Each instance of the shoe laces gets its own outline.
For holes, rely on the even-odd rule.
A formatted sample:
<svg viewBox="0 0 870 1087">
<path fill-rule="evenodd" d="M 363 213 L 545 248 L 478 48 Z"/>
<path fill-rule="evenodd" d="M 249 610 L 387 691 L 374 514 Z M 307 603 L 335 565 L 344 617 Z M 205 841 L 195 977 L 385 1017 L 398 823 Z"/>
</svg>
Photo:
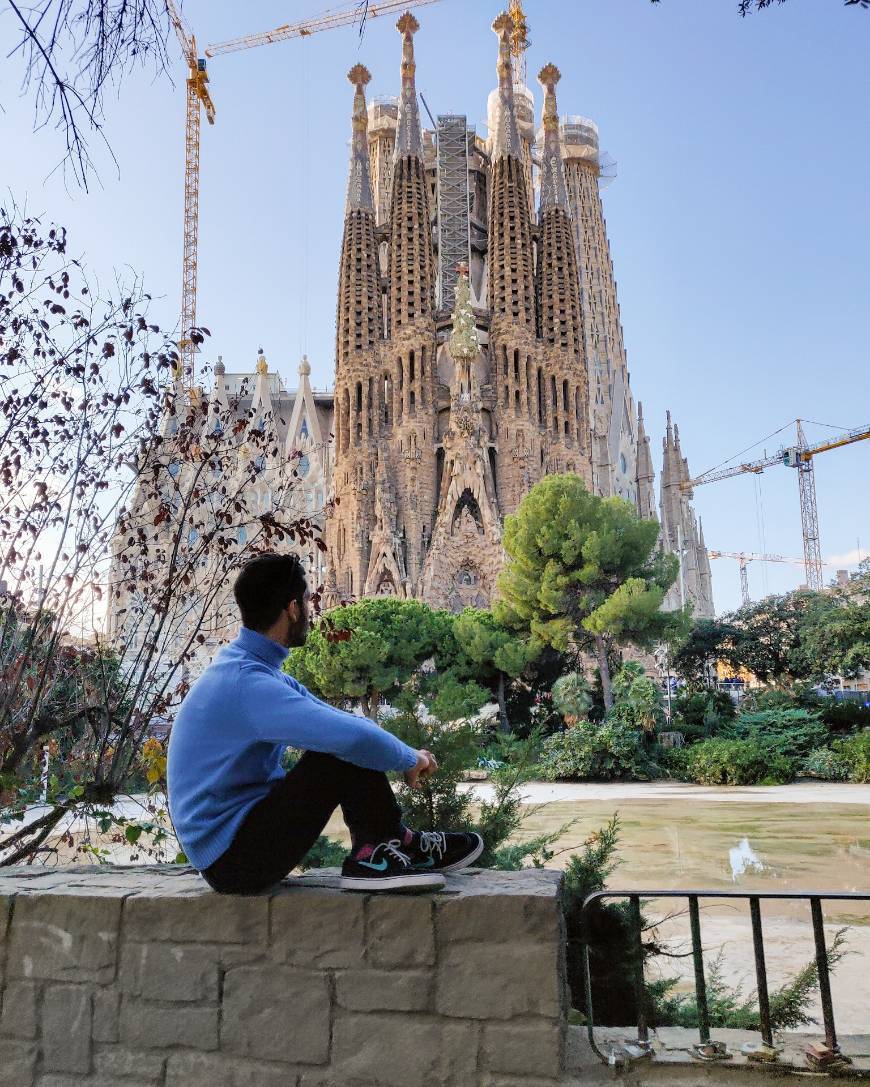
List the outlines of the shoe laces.
<svg viewBox="0 0 870 1087">
<path fill-rule="evenodd" d="M 427 831 L 421 831 L 419 834 L 418 846 L 422 853 L 436 853 L 439 860 L 443 858 L 446 848 L 446 834 L 443 832 Z"/>
<path fill-rule="evenodd" d="M 392 859 L 397 861 L 405 867 L 411 867 L 411 861 L 407 854 L 401 848 L 402 842 L 398 839 L 393 839 L 377 846 L 373 852 L 379 852 L 383 855 L 387 855 Z"/>
</svg>

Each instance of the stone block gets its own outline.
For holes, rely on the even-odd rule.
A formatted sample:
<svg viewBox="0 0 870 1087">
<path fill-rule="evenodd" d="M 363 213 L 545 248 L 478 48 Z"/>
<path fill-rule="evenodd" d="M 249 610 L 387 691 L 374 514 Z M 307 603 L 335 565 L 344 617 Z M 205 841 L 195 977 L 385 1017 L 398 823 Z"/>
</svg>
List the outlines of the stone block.
<svg viewBox="0 0 870 1087">
<path fill-rule="evenodd" d="M 330 1022 L 330 996 L 327 975 L 273 964 L 260 966 L 241 966 L 228 971 L 224 980 L 221 1029 L 221 1049 L 241 1056 L 294 1063 L 325 1064 L 329 1056 Z"/>
<path fill-rule="evenodd" d="M 479 1038 L 477 1024 L 444 1022 L 429 1016 L 352 1013 L 338 1016 L 334 1024 L 332 1068 L 336 1085 L 366 1084 L 375 1087 L 462 1087 L 475 1081 Z"/>
<path fill-rule="evenodd" d="M 435 963 L 435 945 L 432 910 L 434 906 L 430 897 L 409 898 L 397 895 L 385 895 L 372 898 L 368 904 L 367 927 L 367 953 L 370 963 L 379 966 L 425 966 Z"/>
<path fill-rule="evenodd" d="M 218 995 L 218 964 L 216 954 L 208 948 L 195 945 L 125 943 L 122 949 L 118 983 L 121 992 L 151 1000 L 216 1002 Z"/>
<path fill-rule="evenodd" d="M 294 965 L 327 968 L 362 966 L 365 946 L 364 933 L 364 896 L 321 890 L 287 889 L 276 895 L 271 901 L 270 920 L 270 942 L 272 953 L 279 961 Z"/>
<path fill-rule="evenodd" d="M 336 974 L 336 998 L 339 1005 L 349 1010 L 362 1011 L 422 1011 L 430 1009 L 433 992 L 433 977 L 430 971 L 371 970 L 345 971 Z"/>
<path fill-rule="evenodd" d="M 44 991 L 41 1014 L 41 1045 L 43 1070 L 57 1072 L 86 1073 L 90 1071 L 91 1057 L 91 990 L 84 986 L 63 984 L 50 986 Z"/>
<path fill-rule="evenodd" d="M 439 897 L 436 902 L 436 927 L 440 946 L 466 941 L 470 942 L 503 943 L 543 941 L 557 938 L 561 930 L 561 916 L 556 894 L 498 894 L 498 883 L 492 893 L 466 894 Z M 487 884 L 478 882 L 481 892 L 487 891 Z"/>
<path fill-rule="evenodd" d="M 0 1011 L 0 1035 L 20 1039 L 35 1039 L 37 1031 L 37 988 L 35 983 L 26 981 L 10 981 L 2 994 L 2 1011 Z"/>
<path fill-rule="evenodd" d="M 519 1076 L 526 1075 L 542 1077 L 557 1078 L 561 1072 L 563 1061 L 563 1032 L 559 1025 L 548 1019 L 528 1022 L 489 1023 L 483 1028 L 482 1051 L 482 1063 L 487 1070 Z"/>
<path fill-rule="evenodd" d="M 222 896 L 205 889 L 200 893 L 168 897 L 159 893 L 134 895 L 124 901 L 124 938 L 132 942 L 259 944 L 266 945 L 269 897 Z"/>
<path fill-rule="evenodd" d="M 162 1084 L 166 1059 L 165 1054 L 155 1051 L 135 1050 L 117 1046 L 101 1046 L 96 1048 L 93 1058 L 94 1073 L 112 1082 L 117 1082 L 125 1087 L 130 1079 L 134 1079 L 142 1083 L 146 1082 L 156 1086 Z"/>
<path fill-rule="evenodd" d="M 120 993 L 115 988 L 102 988 L 95 990 L 93 997 L 92 1026 L 92 1036 L 94 1041 L 105 1043 L 114 1043 L 118 1041 L 120 998 Z"/>
<path fill-rule="evenodd" d="M 561 983 L 559 953 L 554 941 L 545 943 L 513 945 L 503 953 L 487 945 L 458 944 L 443 948 L 439 957 L 436 986 L 436 1009 L 439 1014 L 474 1019 L 508 1019 L 518 1016 L 535 1015 L 556 1018 L 563 1013 L 563 991 Z"/>
<path fill-rule="evenodd" d="M 121 904 L 121 900 L 100 896 L 23 895 L 16 899 L 10 935 L 8 941 L 7 976 L 60 981 L 108 983 L 114 979 Z"/>
<path fill-rule="evenodd" d="M 37 1048 L 35 1043 L 6 1040 L 0 1039 L 0 1087 L 28 1087 L 32 1083 L 37 1055 Z"/>
<path fill-rule="evenodd" d="M 263 1061 L 250 1061 L 219 1055 L 192 1053 L 169 1054 L 165 1081 L 166 1087 L 296 1087 L 298 1076 L 286 1067 L 267 1063 Z"/>
<path fill-rule="evenodd" d="M 218 1043 L 218 1008 L 177 1005 L 161 1005 L 126 997 L 122 1001 L 120 1016 L 119 1040 L 130 1048 L 161 1049 L 171 1046 L 180 1046 L 205 1051 L 216 1050 Z"/>
<path fill-rule="evenodd" d="M 151 1079 L 119 1079 L 98 1075 L 91 1075 L 84 1077 L 61 1073 L 46 1073 L 38 1077 L 35 1082 L 34 1087 L 155 1087 L 156 1080 Z"/>
</svg>

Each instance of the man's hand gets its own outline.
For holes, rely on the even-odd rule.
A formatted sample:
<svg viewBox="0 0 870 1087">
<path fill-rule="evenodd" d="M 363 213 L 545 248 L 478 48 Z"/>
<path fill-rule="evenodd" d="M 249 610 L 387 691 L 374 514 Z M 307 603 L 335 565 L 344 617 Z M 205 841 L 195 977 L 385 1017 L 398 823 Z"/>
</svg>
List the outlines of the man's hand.
<svg viewBox="0 0 870 1087">
<path fill-rule="evenodd" d="M 435 756 L 428 750 L 422 749 L 417 752 L 417 763 L 414 767 L 404 772 L 405 783 L 412 789 L 419 787 L 424 779 L 429 777 L 437 771 L 438 765 Z"/>
</svg>

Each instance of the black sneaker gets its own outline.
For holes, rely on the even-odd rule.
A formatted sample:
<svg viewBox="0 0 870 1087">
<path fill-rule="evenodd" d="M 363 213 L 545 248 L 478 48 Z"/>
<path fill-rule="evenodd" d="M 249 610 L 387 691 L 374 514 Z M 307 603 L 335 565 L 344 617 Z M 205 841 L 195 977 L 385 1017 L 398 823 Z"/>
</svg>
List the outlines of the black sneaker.
<svg viewBox="0 0 870 1087">
<path fill-rule="evenodd" d="M 469 866 L 482 854 L 484 846 L 483 838 L 475 832 L 420 831 L 414 832 L 412 841 L 402 847 L 409 857 L 414 871 L 453 872 Z"/>
<path fill-rule="evenodd" d="M 445 882 L 442 875 L 436 871 L 428 872 L 415 870 L 407 854 L 402 850 L 400 841 L 396 839 L 375 846 L 371 854 L 362 860 L 349 856 L 342 865 L 341 888 L 345 890 L 360 891 L 440 890 Z"/>
</svg>

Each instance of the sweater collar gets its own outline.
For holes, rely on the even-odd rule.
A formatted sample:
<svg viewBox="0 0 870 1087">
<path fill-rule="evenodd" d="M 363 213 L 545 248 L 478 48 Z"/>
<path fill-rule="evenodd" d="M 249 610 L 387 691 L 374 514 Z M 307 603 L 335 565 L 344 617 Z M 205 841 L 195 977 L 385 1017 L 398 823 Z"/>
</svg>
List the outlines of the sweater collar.
<svg viewBox="0 0 870 1087">
<path fill-rule="evenodd" d="M 244 651 L 257 657 L 272 667 L 280 669 L 288 654 L 289 650 L 284 646 L 258 632 L 243 626 L 236 640 L 236 644 Z"/>
</svg>

